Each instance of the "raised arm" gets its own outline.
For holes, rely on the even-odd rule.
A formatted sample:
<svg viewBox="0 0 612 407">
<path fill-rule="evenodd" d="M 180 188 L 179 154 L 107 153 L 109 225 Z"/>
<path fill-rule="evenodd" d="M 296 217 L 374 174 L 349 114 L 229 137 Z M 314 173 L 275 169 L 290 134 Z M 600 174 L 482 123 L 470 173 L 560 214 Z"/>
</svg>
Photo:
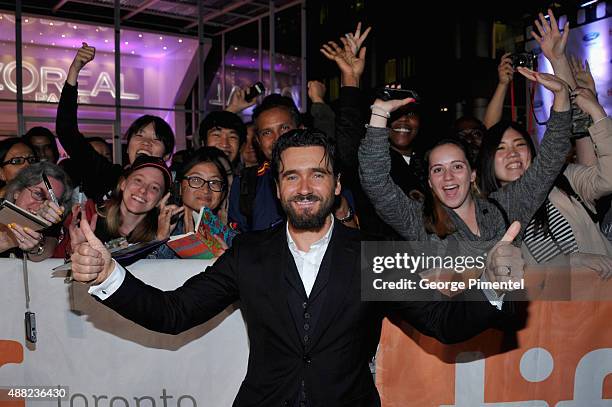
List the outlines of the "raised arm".
<svg viewBox="0 0 612 407">
<path fill-rule="evenodd" d="M 219 258 L 213 266 L 186 281 L 180 288 L 166 292 L 145 284 L 115 264 L 106 248 L 95 236 L 86 220 L 81 220 L 81 228 L 88 241 L 78 246 L 72 257 L 72 276 L 77 281 L 93 284 L 89 291 L 106 305 L 125 317 L 151 330 L 166 333 L 177 334 L 205 322 L 216 315 L 239 298 L 237 279 L 236 255 L 239 249 L 235 246 Z"/>
<path fill-rule="evenodd" d="M 571 68 L 578 88 L 584 88 L 589 89 L 597 98 L 597 93 L 594 79 L 591 73 L 589 64 L 587 60 L 583 63 L 572 56 L 571 59 Z M 591 138 L 587 137 L 581 137 L 576 140 L 576 160 L 578 164 L 590 166 L 596 164 L 597 158 Z M 586 110 L 585 113 L 589 114 Z M 593 119 L 592 114 L 591 117 Z"/>
<path fill-rule="evenodd" d="M 505 53 L 502 57 L 499 65 L 498 66 L 498 76 L 499 80 L 495 91 L 486 109 L 483 122 L 487 129 L 499 122 L 502 118 L 504 101 L 515 71 L 513 69 L 510 57 L 511 53 Z"/>
<path fill-rule="evenodd" d="M 84 43 L 83 47 L 79 49 L 70 67 L 65 85 L 63 87 L 58 107 L 56 122 L 56 133 L 61 144 L 74 162 L 81 173 L 84 191 L 88 196 L 97 200 L 101 199 L 110 189 L 114 188 L 121 172 L 121 167 L 110 162 L 104 157 L 96 152 L 79 130 L 77 119 L 77 99 L 78 95 L 77 80 L 80 70 L 89 62 L 94 59 L 95 49 Z"/>
<path fill-rule="evenodd" d="M 576 86 L 576 82 L 572 73 L 569 61 L 565 52 L 569 34 L 569 22 L 566 22 L 562 33 L 560 32 L 557 21 L 551 9 L 547 9 L 550 23 L 541 12 L 539 15 L 539 20 L 535 20 L 534 22 L 539 34 L 531 30 L 531 34 L 540 46 L 544 55 L 551 64 L 555 75 L 569 85 L 573 90 Z"/>
<path fill-rule="evenodd" d="M 391 163 L 389 152 L 389 130 L 386 126 L 387 120 L 391 112 L 406 104 L 414 101 L 414 99 L 408 98 L 403 100 L 397 100 L 383 101 L 378 99 L 374 102 L 369 126 L 359 148 L 359 173 L 362 187 L 382 220 L 393 228 L 407 240 L 425 240 L 426 234 L 422 217 L 422 204 L 407 197 L 401 189 L 390 177 Z"/>
<path fill-rule="evenodd" d="M 321 81 L 308 81 L 308 96 L 312 103 L 311 106 L 311 114 L 313 118 L 313 126 L 318 129 L 323 131 L 328 136 L 335 140 L 335 113 L 328 104 L 326 104 L 324 99 L 326 91 L 326 86 Z"/>
<path fill-rule="evenodd" d="M 365 69 L 366 46 L 362 46 L 371 30 L 369 26 L 365 31 L 361 32 L 361 23 L 358 23 L 355 32 L 351 33 L 340 39 L 342 47 L 331 40 L 322 46 L 321 51 L 325 57 L 336 62 L 341 75 L 341 83 L 339 103 L 335 126 L 336 143 L 338 147 L 338 152 L 344 173 L 356 174 L 358 167 L 357 153 L 360 141 L 363 137 L 365 120 L 362 115 L 362 95 L 359 87 L 360 79 Z"/>
<path fill-rule="evenodd" d="M 517 180 L 508 184 L 491 194 L 491 198 L 497 200 L 506 211 L 510 221 L 518 220 L 525 227 L 546 198 L 564 164 L 566 155 L 570 148 L 571 124 L 571 116 L 568 86 L 565 82 L 553 75 L 535 72 L 525 68 L 518 68 L 518 71 L 530 80 L 536 81 L 554 93 L 554 100 L 544 137 L 540 146 L 540 151 L 524 174 Z"/>
<path fill-rule="evenodd" d="M 585 113 L 589 114 L 594 123 L 589 129 L 590 137 L 588 142 L 596 147 L 591 150 L 595 153 L 595 162 L 591 165 L 571 165 L 565 173 L 579 196 L 594 206 L 595 200 L 612 193 L 612 122 L 598 101 L 596 95 L 589 89 L 578 87 L 574 93 L 576 103 Z"/>
</svg>

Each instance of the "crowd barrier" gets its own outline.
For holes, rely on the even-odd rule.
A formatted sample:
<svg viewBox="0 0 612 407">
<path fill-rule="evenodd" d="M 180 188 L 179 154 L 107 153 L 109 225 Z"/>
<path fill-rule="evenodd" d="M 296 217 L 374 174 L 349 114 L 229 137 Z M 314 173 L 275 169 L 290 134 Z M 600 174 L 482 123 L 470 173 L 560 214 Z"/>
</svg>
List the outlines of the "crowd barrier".
<svg viewBox="0 0 612 407">
<path fill-rule="evenodd" d="M 29 281 L 32 311 L 36 313 L 39 341 L 33 346 L 26 343 L 24 337 L 25 294 L 21 260 L 0 259 L 0 387 L 17 386 L 67 386 L 69 395 L 65 400 L 39 400 L 32 405 L 65 407 L 153 407 L 230 406 L 244 376 L 248 357 L 248 338 L 240 311 L 234 305 L 207 323 L 176 336 L 151 332 L 123 318 L 96 302 L 81 284 L 66 284 L 62 276 L 53 276 L 51 268 L 60 263 L 55 260 L 29 264 Z M 612 407 L 612 302 L 531 302 L 526 309 L 524 324 L 516 335 L 490 330 L 471 340 L 457 345 L 447 346 L 420 334 L 401 322 L 385 320 L 378 353 L 376 379 L 384 406 L 525 407 L 555 406 L 560 407 Z M 161 289 L 174 289 L 192 275 L 204 269 L 211 262 L 191 260 L 143 260 L 129 268 L 136 276 Z M 24 402 L 0 400 L 0 407 L 22 407 Z"/>
</svg>

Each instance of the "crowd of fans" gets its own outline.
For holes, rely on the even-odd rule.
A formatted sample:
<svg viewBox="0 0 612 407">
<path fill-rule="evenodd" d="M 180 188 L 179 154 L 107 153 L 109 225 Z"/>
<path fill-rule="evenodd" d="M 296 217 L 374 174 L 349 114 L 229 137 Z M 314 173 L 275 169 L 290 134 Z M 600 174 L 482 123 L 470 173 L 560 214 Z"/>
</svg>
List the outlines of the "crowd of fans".
<svg viewBox="0 0 612 407">
<path fill-rule="evenodd" d="M 363 45 L 371 30 L 360 29 L 321 46 L 322 55 L 336 63 L 341 75 L 340 97 L 334 109 L 324 102 L 326 87 L 318 80 L 307 83 L 311 107 L 306 120 L 290 98 L 276 94 L 266 95 L 254 109 L 251 122 L 244 123 L 238 114 L 257 102 L 245 100 L 246 89 L 237 91 L 226 110 L 210 112 L 199 125 L 199 149 L 174 152 L 176 138 L 170 125 L 157 116 L 144 115 L 133 122 L 126 133 L 128 165 L 113 164 L 111 146 L 101 137 L 86 137 L 78 130 L 77 77 L 86 64 L 95 62 L 95 49 L 84 43 L 71 64 L 58 106 L 56 129 L 57 140 L 70 157 L 60 161 L 55 135 L 47 128 L 35 127 L 22 137 L 0 141 L 0 196 L 54 224 L 40 233 L 14 224 L 0 228 L 0 250 L 4 256 L 26 254 L 35 261 L 51 257 L 69 258 L 76 245 L 85 241 L 78 222 L 84 217 L 104 243 L 123 236 L 130 243 L 146 242 L 194 231 L 195 219 L 203 206 L 209 209 L 224 224 L 242 233 L 270 228 L 282 223 L 286 217 L 277 196 L 275 175 L 270 165 L 278 137 L 309 125 L 322 131 L 335 143 L 340 165 L 342 191 L 333 206 L 337 221 L 362 230 L 365 237 L 374 240 L 450 240 L 474 242 L 498 241 L 513 221 L 521 221 L 523 251 L 534 263 L 546 262 L 558 256 L 569 256 L 572 266 L 592 268 L 604 278 L 612 277 L 612 220 L 609 196 L 612 192 L 612 124 L 599 102 L 588 65 L 565 56 L 569 26 L 561 32 L 551 11 L 549 22 L 541 15 L 533 35 L 554 70 L 554 75 L 513 67 L 508 53 L 503 56 L 498 68 L 499 80 L 482 122 L 472 117 L 461 117 L 447 134 L 435 135 L 436 142 L 426 151 L 415 148 L 425 121 L 414 99 L 368 101 L 359 86 L 365 67 L 366 49 Z M 503 119 L 503 105 L 510 82 L 519 74 L 552 92 L 554 100 L 544 137 L 538 149 L 523 125 Z M 175 252 L 162 245 L 149 257 L 176 258 Z M 42 174 L 48 175 L 59 204 L 54 203 L 43 183 Z M 591 117 L 586 126 L 574 123 L 577 111 Z M 370 105 L 371 117 L 363 116 L 366 105 Z M 573 145 L 576 149 L 576 157 L 567 155 Z"/>
</svg>

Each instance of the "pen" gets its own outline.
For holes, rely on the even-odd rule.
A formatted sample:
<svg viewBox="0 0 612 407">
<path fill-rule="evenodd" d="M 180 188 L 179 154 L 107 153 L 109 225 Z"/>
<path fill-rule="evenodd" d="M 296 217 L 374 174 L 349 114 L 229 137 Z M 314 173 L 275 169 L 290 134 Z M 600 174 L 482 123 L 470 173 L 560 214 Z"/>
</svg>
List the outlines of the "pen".
<svg viewBox="0 0 612 407">
<path fill-rule="evenodd" d="M 44 172 L 42 174 L 42 178 L 49 195 L 52 202 L 59 206 L 59 203 L 55 195 L 50 182 L 48 178 Z"/>
</svg>

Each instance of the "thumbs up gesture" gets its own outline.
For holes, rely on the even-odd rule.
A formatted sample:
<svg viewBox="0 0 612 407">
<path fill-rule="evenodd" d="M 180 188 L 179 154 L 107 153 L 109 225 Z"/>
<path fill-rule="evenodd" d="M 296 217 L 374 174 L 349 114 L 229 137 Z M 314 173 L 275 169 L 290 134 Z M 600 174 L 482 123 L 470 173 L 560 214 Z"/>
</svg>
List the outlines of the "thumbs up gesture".
<svg viewBox="0 0 612 407">
<path fill-rule="evenodd" d="M 114 263 L 108 250 L 100 240 L 95 235 L 86 219 L 83 217 L 80 222 L 80 227 L 81 231 L 85 237 L 86 241 L 77 246 L 71 257 L 72 263 L 72 275 L 74 280 L 95 285 L 102 283 L 112 272 L 114 268 Z"/>
<path fill-rule="evenodd" d="M 492 282 L 516 282 L 523 278 L 524 274 L 524 262 L 520 248 L 516 247 L 512 243 L 521 230 L 520 222 L 514 221 L 510 226 L 500 241 L 490 250 L 487 256 L 486 267 L 487 278 Z"/>
</svg>

